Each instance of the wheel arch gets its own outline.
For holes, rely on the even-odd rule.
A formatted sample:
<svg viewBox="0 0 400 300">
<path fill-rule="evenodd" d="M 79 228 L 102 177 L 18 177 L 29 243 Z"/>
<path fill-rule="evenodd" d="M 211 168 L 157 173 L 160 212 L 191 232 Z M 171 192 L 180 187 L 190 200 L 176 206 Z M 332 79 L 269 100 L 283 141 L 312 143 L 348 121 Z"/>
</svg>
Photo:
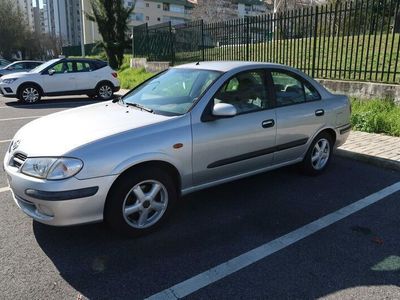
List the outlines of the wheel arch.
<svg viewBox="0 0 400 300">
<path fill-rule="evenodd" d="M 142 168 L 150 168 L 148 167 L 154 168 L 158 168 L 163 170 L 167 172 L 172 178 L 175 183 L 178 195 L 182 194 L 181 193 L 181 188 L 182 184 L 180 172 L 178 170 L 174 165 L 169 162 L 162 160 L 149 160 L 147 161 L 143 161 L 136 164 L 132 165 L 125 169 L 118 176 L 114 181 L 109 190 L 107 194 L 107 199 L 109 194 L 112 189 L 113 189 L 120 178 L 129 172 L 131 172 L 136 169 L 139 170 Z"/>
<path fill-rule="evenodd" d="M 42 97 L 44 94 L 44 93 L 43 89 L 39 83 L 32 81 L 26 81 L 28 82 L 24 82 L 19 85 L 17 89 L 17 96 L 19 96 L 21 91 L 25 86 L 32 85 L 38 88 L 39 91 Z"/>
<path fill-rule="evenodd" d="M 96 91 L 99 89 L 100 85 L 106 83 L 112 85 L 110 86 L 114 88 L 115 87 L 113 83 L 111 81 L 107 80 L 100 80 L 102 81 L 98 82 L 95 88 L 95 92 Z"/>
</svg>

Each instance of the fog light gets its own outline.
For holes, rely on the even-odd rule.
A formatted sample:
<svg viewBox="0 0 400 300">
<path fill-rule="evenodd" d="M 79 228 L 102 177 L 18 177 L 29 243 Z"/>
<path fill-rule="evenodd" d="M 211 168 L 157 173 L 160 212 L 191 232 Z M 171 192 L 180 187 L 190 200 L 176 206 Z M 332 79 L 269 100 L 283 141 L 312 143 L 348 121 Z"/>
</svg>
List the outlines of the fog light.
<svg viewBox="0 0 400 300">
<path fill-rule="evenodd" d="M 37 207 L 38 212 L 42 214 L 47 216 L 52 217 L 54 216 L 53 212 L 46 206 L 41 204 L 38 204 Z"/>
</svg>

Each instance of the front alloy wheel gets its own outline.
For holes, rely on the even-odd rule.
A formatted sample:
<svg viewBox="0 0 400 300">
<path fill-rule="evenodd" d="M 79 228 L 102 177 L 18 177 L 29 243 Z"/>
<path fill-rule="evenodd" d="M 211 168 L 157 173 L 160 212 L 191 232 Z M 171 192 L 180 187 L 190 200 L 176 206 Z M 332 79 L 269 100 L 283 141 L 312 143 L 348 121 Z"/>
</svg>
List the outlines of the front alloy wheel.
<svg viewBox="0 0 400 300">
<path fill-rule="evenodd" d="M 21 91 L 20 96 L 20 100 L 26 103 L 35 103 L 39 101 L 41 97 L 40 94 L 39 90 L 36 87 L 32 86 L 25 86 Z"/>
<path fill-rule="evenodd" d="M 104 215 L 105 221 L 116 230 L 126 235 L 136 237 L 151 232 L 162 224 L 167 218 L 177 200 L 177 187 L 169 172 L 159 168 L 151 166 L 134 168 L 121 175 L 112 186 L 106 200 Z"/>
<path fill-rule="evenodd" d="M 123 207 L 123 213 L 125 220 L 130 226 L 140 229 L 150 227 L 159 221 L 165 212 L 168 204 L 168 193 L 165 187 L 161 182 L 154 180 L 146 180 L 135 185 L 127 194 L 124 200 Z"/>
</svg>

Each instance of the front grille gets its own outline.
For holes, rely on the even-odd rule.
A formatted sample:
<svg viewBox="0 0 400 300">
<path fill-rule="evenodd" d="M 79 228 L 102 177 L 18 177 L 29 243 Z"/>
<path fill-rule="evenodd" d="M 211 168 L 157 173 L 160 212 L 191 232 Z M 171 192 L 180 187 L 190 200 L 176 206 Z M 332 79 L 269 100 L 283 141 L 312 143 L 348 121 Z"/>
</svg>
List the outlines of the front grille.
<svg viewBox="0 0 400 300">
<path fill-rule="evenodd" d="M 18 153 L 14 154 L 14 155 L 12 159 L 12 165 L 17 168 L 20 168 L 21 166 L 27 158 L 27 156 L 21 153 Z"/>
</svg>

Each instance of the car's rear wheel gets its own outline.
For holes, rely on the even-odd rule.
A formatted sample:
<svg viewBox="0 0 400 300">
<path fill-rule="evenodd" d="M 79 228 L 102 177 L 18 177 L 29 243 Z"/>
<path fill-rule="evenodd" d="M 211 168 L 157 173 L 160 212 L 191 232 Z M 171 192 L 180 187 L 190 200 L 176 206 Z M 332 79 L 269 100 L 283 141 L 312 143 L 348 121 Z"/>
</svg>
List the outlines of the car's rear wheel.
<svg viewBox="0 0 400 300">
<path fill-rule="evenodd" d="M 149 168 L 141 168 L 133 169 L 122 175 L 114 184 L 107 197 L 104 214 L 105 220 L 112 228 L 126 235 L 133 236 L 139 236 L 151 232 L 160 226 L 168 216 L 177 199 L 177 190 L 174 182 L 171 178 L 168 173 L 160 169 L 151 167 Z"/>
<path fill-rule="evenodd" d="M 36 103 L 40 101 L 41 97 L 41 93 L 39 89 L 39 88 L 34 85 L 25 85 L 20 89 L 18 97 L 20 101 L 24 102 L 25 103 Z"/>
<path fill-rule="evenodd" d="M 97 89 L 97 91 L 96 95 L 99 99 L 104 100 L 109 100 L 113 98 L 113 85 L 107 82 L 102 82 L 104 83 L 100 83 Z"/>
<path fill-rule="evenodd" d="M 313 175 L 317 175 L 324 171 L 327 167 L 331 159 L 333 148 L 333 144 L 332 137 L 326 132 L 322 132 L 315 138 L 311 144 L 309 149 L 303 161 L 303 169 L 306 174 Z"/>
</svg>

